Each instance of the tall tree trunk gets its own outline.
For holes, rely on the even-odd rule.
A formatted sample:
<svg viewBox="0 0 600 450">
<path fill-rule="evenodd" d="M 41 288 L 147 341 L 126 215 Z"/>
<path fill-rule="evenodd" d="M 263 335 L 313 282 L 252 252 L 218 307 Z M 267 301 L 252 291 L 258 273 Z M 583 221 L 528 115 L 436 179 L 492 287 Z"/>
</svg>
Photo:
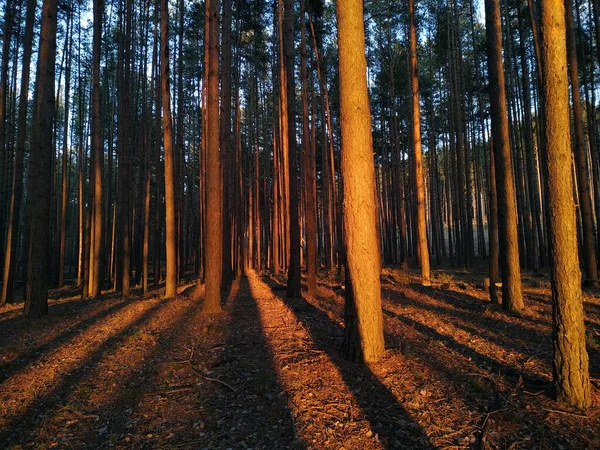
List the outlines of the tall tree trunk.
<svg viewBox="0 0 600 450">
<path fill-rule="evenodd" d="M 223 0 L 222 36 L 221 53 L 222 57 L 221 88 L 221 107 L 220 136 L 223 178 L 223 285 L 229 284 L 233 274 L 232 259 L 232 228 L 234 208 L 233 202 L 234 186 L 234 176 L 231 137 L 231 60 L 232 56 L 231 43 L 231 21 L 232 7 L 231 0 Z"/>
<path fill-rule="evenodd" d="M 591 197 L 590 175 L 588 171 L 583 124 L 581 99 L 579 86 L 577 57 L 571 0 L 564 0 L 565 6 L 567 54 L 569 62 L 569 71 L 571 82 L 571 91 L 573 103 L 573 120 L 575 128 L 575 145 L 574 152 L 577 175 L 577 184 L 583 232 L 583 253 L 586 282 L 596 282 L 598 277 L 596 253 L 596 245 L 594 236 L 593 213 Z"/>
<path fill-rule="evenodd" d="M 94 21 L 93 48 L 92 73 L 92 121 L 91 125 L 92 143 L 92 181 L 93 201 L 91 206 L 93 236 L 91 236 L 90 261 L 89 265 L 90 273 L 89 296 L 95 298 L 101 294 L 102 278 L 102 223 L 102 169 L 104 157 L 101 133 L 102 124 L 101 119 L 100 86 L 100 66 L 102 35 L 102 20 L 104 12 L 104 0 L 95 0 L 93 5 Z"/>
<path fill-rule="evenodd" d="M 48 304 L 47 299 L 50 262 L 49 234 L 50 230 L 50 195 L 52 181 L 53 121 L 55 100 L 54 96 L 57 17 L 57 0 L 43 0 L 42 21 L 36 79 L 36 87 L 34 105 L 34 121 L 36 125 L 32 131 L 29 174 L 29 255 L 28 259 L 29 263 L 25 296 L 24 313 L 26 317 L 40 317 L 48 313 Z"/>
<path fill-rule="evenodd" d="M 20 213 L 23 193 L 23 177 L 27 122 L 28 99 L 26 95 L 21 95 L 19 103 L 15 157 L 13 169 L 11 194 L 9 202 L 8 223 L 5 252 L 2 292 L 0 300 L 0 305 L 13 302 L 14 282 L 18 259 Z M 27 0 L 27 6 L 25 30 L 23 46 L 22 73 L 21 77 L 20 92 L 25 93 L 29 91 L 30 68 L 35 20 L 36 0 Z"/>
<path fill-rule="evenodd" d="M 500 303 L 498 298 L 496 286 L 499 276 L 499 246 L 498 219 L 498 203 L 497 198 L 496 175 L 494 149 L 494 142 L 492 138 L 490 141 L 490 160 L 489 183 L 490 209 L 488 217 L 489 225 L 488 229 L 489 251 L 489 276 L 490 280 L 489 293 L 491 303 L 496 304 Z"/>
<path fill-rule="evenodd" d="M 504 77 L 504 67 L 502 59 L 502 41 L 499 0 L 485 0 L 488 63 L 490 82 L 490 90 L 492 134 L 494 150 L 498 207 L 498 221 L 500 248 L 500 264 L 502 272 L 502 278 L 503 308 L 509 311 L 516 312 L 521 311 L 524 307 L 521 289 L 521 282 L 517 226 L 516 201 L 512 168 Z"/>
<path fill-rule="evenodd" d="M 72 11 L 70 11 L 67 21 L 66 40 L 65 48 L 66 52 L 65 85 L 64 110 L 64 120 L 62 153 L 61 186 L 60 215 L 58 252 L 59 250 L 58 265 L 58 281 L 57 286 L 60 288 L 64 286 L 64 280 L 66 241 L 66 223 L 68 203 L 68 159 L 69 150 L 68 143 L 69 121 L 70 95 L 71 73 L 72 44 L 73 40 L 72 35 Z"/>
<path fill-rule="evenodd" d="M 375 183 L 371 118 L 366 76 L 365 38 L 362 0 L 338 0 L 337 5 L 342 145 L 342 173 L 344 180 L 344 236 L 346 259 L 346 303 L 344 339 L 342 352 L 345 358 L 354 361 L 377 361 L 383 355 L 384 349 L 380 278 L 380 259 L 377 232 L 376 200 L 374 187 Z"/>
<path fill-rule="evenodd" d="M 306 236 L 307 258 L 307 289 L 309 297 L 316 298 L 317 251 L 317 240 L 316 183 L 316 155 L 312 152 L 316 149 L 310 137 L 309 124 L 308 78 L 307 59 L 306 30 L 306 21 L 305 0 L 301 1 L 301 66 L 302 88 L 303 124 L 304 185 L 305 186 L 306 206 Z"/>
<path fill-rule="evenodd" d="M 553 374 L 557 399 L 571 406 L 585 408 L 591 405 L 588 355 L 586 349 L 586 344 L 580 269 L 579 264 L 571 166 L 571 155 L 566 40 L 564 0 L 542 0 L 541 24 L 542 28 L 542 55 L 546 69 L 543 86 L 545 134 L 544 139 L 547 151 L 547 166 L 548 204 L 550 211 L 548 219 L 553 307 L 553 329 L 554 353 Z"/>
<path fill-rule="evenodd" d="M 207 165 L 206 169 L 207 211 L 210 215 L 207 220 L 206 259 L 206 283 L 204 311 L 210 313 L 215 313 L 221 310 L 222 253 L 222 217 L 221 180 L 221 169 L 219 147 L 219 136 L 220 132 L 219 121 L 219 0 L 207 0 L 208 36 L 208 77 L 207 100 Z"/>
<path fill-rule="evenodd" d="M 7 111 L 9 91 L 9 73 L 10 53 L 14 23 L 15 7 L 12 0 L 7 0 L 5 5 L 4 14 L 4 26 L 2 31 L 3 37 L 2 52 L 2 56 L 0 64 L 0 214 L 4 215 L 5 177 L 6 173 L 5 168 L 10 168 L 11 164 L 11 156 L 8 150 L 6 139 L 7 135 Z M 5 242 L 3 240 L 0 244 L 0 269 L 4 254 L 3 254 Z M 3 217 L 0 221 L 0 239 L 2 239 L 5 225 Z"/>
<path fill-rule="evenodd" d="M 174 140 L 170 101 L 169 58 L 169 42 L 168 27 L 169 21 L 168 0 L 161 0 L 161 76 L 162 96 L 164 151 L 165 208 L 166 224 L 166 281 L 165 298 L 171 298 L 177 296 L 177 242 L 175 192 L 173 140 Z"/>
<path fill-rule="evenodd" d="M 289 157 L 288 155 L 289 173 L 289 259 L 287 289 L 287 298 L 301 298 L 300 251 L 299 193 L 298 186 L 298 171 L 296 141 L 295 87 L 294 64 L 294 13 L 293 0 L 284 0 L 283 40 L 285 69 L 285 84 L 287 92 L 287 126 Z"/>
<path fill-rule="evenodd" d="M 131 68 L 131 52 L 132 0 L 126 0 L 122 6 L 120 13 L 121 27 L 121 33 L 119 37 L 119 57 L 117 75 L 119 87 L 119 118 L 118 123 L 119 133 L 118 166 L 117 219 L 118 223 L 117 230 L 117 265 L 116 286 L 124 298 L 130 295 L 131 229 L 130 156 L 131 138 L 131 82 L 130 78 Z"/>
<path fill-rule="evenodd" d="M 425 207 L 425 195 L 421 143 L 420 116 L 420 102 L 419 83 L 417 71 L 417 37 L 415 23 L 415 0 L 408 0 L 409 16 L 410 78 L 412 118 L 412 141 L 414 177 L 416 195 L 417 223 L 417 237 L 422 279 L 422 285 L 430 285 L 430 262 L 428 244 L 427 229 Z"/>
</svg>

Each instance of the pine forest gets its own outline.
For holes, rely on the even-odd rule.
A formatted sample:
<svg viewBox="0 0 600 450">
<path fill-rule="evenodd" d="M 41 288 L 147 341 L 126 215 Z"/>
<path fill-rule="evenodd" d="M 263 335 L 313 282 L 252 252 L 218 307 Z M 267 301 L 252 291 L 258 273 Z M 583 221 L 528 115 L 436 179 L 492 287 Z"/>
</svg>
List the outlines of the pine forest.
<svg viewBox="0 0 600 450">
<path fill-rule="evenodd" d="M 400 449 L 600 449 L 600 0 L 0 0 L 0 449 L 314 449 L 351 450 Z"/>
</svg>

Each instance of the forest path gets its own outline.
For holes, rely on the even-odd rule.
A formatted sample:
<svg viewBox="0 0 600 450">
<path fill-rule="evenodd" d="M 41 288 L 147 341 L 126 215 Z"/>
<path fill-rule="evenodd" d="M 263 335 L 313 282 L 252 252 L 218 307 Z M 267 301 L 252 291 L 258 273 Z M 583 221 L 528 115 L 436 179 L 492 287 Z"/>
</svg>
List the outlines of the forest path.
<svg viewBox="0 0 600 450">
<path fill-rule="evenodd" d="M 399 282 L 392 271 L 383 277 L 383 298 L 387 352 L 382 362 L 367 366 L 348 363 L 339 357 L 343 323 L 343 286 L 321 279 L 317 299 L 285 299 L 285 279 L 252 273 L 233 283 L 224 299 L 224 312 L 210 317 L 202 313 L 203 287 L 182 289 L 179 297 L 165 301 L 155 296 L 126 300 L 110 297 L 93 301 L 67 297 L 51 302 L 50 317 L 35 321 L 23 319 L 15 308 L 0 310 L 0 448 L 79 448 L 288 449 L 503 448 L 600 448 L 599 394 L 593 389 L 595 406 L 585 418 L 562 409 L 550 399 L 551 351 L 548 286 L 526 289 L 530 310 L 522 317 L 507 316 L 474 288 L 443 290 Z M 592 295 L 586 304 L 588 325 L 592 338 L 600 329 L 600 300 Z M 598 348 L 590 348 L 591 376 L 599 377 Z"/>
</svg>

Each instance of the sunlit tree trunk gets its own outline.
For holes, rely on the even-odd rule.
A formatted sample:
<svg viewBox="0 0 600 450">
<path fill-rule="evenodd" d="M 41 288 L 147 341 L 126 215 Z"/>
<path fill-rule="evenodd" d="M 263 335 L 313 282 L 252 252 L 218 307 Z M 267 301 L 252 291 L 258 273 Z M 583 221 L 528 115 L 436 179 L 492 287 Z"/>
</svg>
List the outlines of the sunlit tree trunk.
<svg viewBox="0 0 600 450">
<path fill-rule="evenodd" d="M 219 136 L 220 132 L 219 121 L 219 0 L 207 0 L 208 38 L 208 76 L 207 99 L 207 165 L 206 170 L 207 206 L 208 214 L 206 228 L 207 232 L 206 245 L 206 283 L 204 311 L 210 313 L 215 313 L 221 310 L 222 253 L 222 223 L 221 170 L 219 146 Z"/>
<path fill-rule="evenodd" d="M 577 239 L 571 168 L 571 154 L 565 16 L 564 0 L 542 0 L 541 22 L 542 32 L 541 51 L 546 70 L 543 85 L 545 134 L 544 139 L 547 152 L 547 166 L 549 243 L 551 256 L 551 279 L 552 285 L 554 358 L 553 369 L 555 390 L 557 399 L 571 406 L 585 408 L 591 405 L 588 355 L 586 349 L 585 331 Z"/>
<path fill-rule="evenodd" d="M 417 71 L 417 37 L 415 25 L 415 4 L 414 0 L 408 0 L 409 18 L 410 78 L 412 117 L 412 143 L 415 190 L 416 192 L 417 226 L 417 237 L 420 261 L 422 280 L 422 285 L 428 285 L 430 282 L 430 262 L 428 244 L 427 229 L 425 207 L 425 195 L 421 143 L 420 116 L 420 104 L 419 83 Z"/>
<path fill-rule="evenodd" d="M 70 11 L 67 21 L 66 40 L 69 44 L 66 44 L 66 51 L 65 86 L 64 109 L 64 120 L 62 153 L 61 186 L 60 215 L 58 253 L 59 251 L 58 264 L 58 287 L 64 287 L 65 256 L 66 246 L 66 232 L 68 188 L 68 156 L 69 150 L 68 143 L 70 96 L 71 72 L 72 44 L 73 40 L 72 35 L 72 20 Z"/>
<path fill-rule="evenodd" d="M 485 0 L 488 62 L 488 70 L 490 81 L 491 120 L 495 163 L 498 210 L 498 224 L 500 248 L 500 265 L 502 272 L 502 303 L 504 309 L 515 312 L 521 311 L 524 307 L 521 286 L 517 225 L 516 200 L 512 170 L 504 76 L 504 68 L 502 58 L 502 42 L 499 0 Z"/>
<path fill-rule="evenodd" d="M 174 163 L 173 144 L 173 127 L 170 102 L 169 59 L 169 39 L 168 30 L 169 16 L 167 0 L 161 0 L 161 76 L 163 117 L 164 161 L 165 199 L 166 234 L 166 281 L 165 298 L 171 298 L 177 295 L 177 238 L 176 227 Z"/>
<path fill-rule="evenodd" d="M 376 218 L 375 180 L 371 120 L 366 75 L 365 41 L 362 0 L 338 0 L 337 5 L 342 143 L 342 175 L 344 179 L 344 238 L 346 249 L 346 306 L 343 351 L 345 358 L 354 361 L 376 361 L 383 355 L 384 349 L 380 278 L 379 255 L 376 227 Z"/>
<path fill-rule="evenodd" d="M 48 313 L 48 304 L 47 299 L 50 264 L 49 234 L 50 228 L 50 195 L 52 181 L 53 121 L 55 100 L 54 96 L 57 16 L 57 0 L 43 0 L 42 19 L 36 80 L 36 87 L 34 103 L 34 124 L 32 134 L 28 185 L 29 193 L 29 263 L 25 295 L 24 313 L 26 317 L 40 317 Z"/>
<path fill-rule="evenodd" d="M 301 297 L 300 254 L 299 192 L 298 187 L 298 171 L 296 141 L 295 87 L 294 64 L 294 9 L 292 0 L 284 0 L 283 41 L 285 69 L 285 84 L 287 92 L 287 118 L 289 179 L 289 258 L 287 292 L 287 298 L 296 298 Z"/>
<path fill-rule="evenodd" d="M 316 298 L 317 246 L 317 216 L 316 205 L 317 201 L 316 196 L 316 156 L 313 152 L 315 148 L 310 136 L 309 125 L 308 77 L 307 60 L 306 29 L 306 21 L 305 0 L 301 1 L 301 69 L 302 85 L 303 133 L 304 177 L 304 182 L 306 201 L 306 235 L 307 257 L 307 290 L 310 297 Z"/>
<path fill-rule="evenodd" d="M 101 274 L 102 224 L 102 184 L 103 144 L 101 134 L 100 74 L 100 61 L 102 37 L 102 20 L 104 12 L 104 0 L 95 0 L 93 5 L 94 16 L 93 54 L 92 69 L 92 127 L 91 131 L 92 137 L 92 187 L 93 192 L 92 213 L 93 233 L 91 237 L 90 260 L 90 274 L 89 297 L 96 298 L 101 292 L 102 278 Z"/>
</svg>

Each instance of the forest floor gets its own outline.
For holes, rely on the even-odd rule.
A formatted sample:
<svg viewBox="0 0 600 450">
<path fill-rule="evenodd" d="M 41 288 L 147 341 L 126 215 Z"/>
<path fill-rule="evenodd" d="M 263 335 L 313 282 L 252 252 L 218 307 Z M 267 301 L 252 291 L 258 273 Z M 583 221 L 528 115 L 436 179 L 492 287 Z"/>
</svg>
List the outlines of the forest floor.
<svg viewBox="0 0 600 450">
<path fill-rule="evenodd" d="M 98 300 L 81 300 L 73 289 L 53 290 L 49 317 L 31 321 L 21 317 L 19 304 L 0 309 L 0 449 L 44 448 L 319 449 L 473 448 L 484 449 L 600 449 L 600 291 L 585 291 L 585 302 L 594 406 L 584 413 L 566 409 L 551 399 L 551 360 L 552 356 L 550 286 L 547 277 L 524 276 L 527 311 L 521 316 L 508 315 L 487 300 L 487 294 L 477 286 L 483 275 L 446 271 L 436 279 L 437 287 L 420 287 L 414 273 L 386 268 L 382 278 L 387 353 L 381 362 L 367 366 L 348 363 L 339 357 L 343 323 L 343 287 L 332 277 L 321 276 L 317 299 L 285 299 L 285 278 L 252 274 L 233 283 L 224 299 L 224 313 L 210 317 L 202 313 L 203 287 L 183 286 L 177 299 L 161 300 L 158 292 L 125 300 L 109 294 Z"/>
</svg>

